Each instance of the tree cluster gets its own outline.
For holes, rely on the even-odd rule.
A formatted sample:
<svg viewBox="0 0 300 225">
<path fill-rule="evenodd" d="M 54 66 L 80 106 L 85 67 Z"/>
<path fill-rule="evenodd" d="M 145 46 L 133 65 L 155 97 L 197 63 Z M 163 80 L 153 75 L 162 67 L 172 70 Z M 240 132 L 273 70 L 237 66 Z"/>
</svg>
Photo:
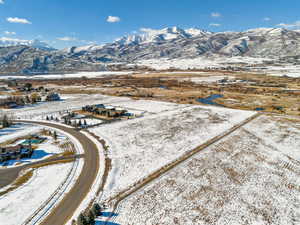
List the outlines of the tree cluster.
<svg viewBox="0 0 300 225">
<path fill-rule="evenodd" d="M 3 128 L 5 128 L 9 127 L 13 124 L 12 119 L 11 117 L 5 114 L 1 115 L 0 116 L 0 124 L 1 124 Z"/>
<path fill-rule="evenodd" d="M 85 212 L 80 214 L 77 219 L 77 225 L 93 225 L 95 224 L 95 220 L 97 216 L 101 215 L 101 208 L 98 203 L 95 203 L 92 207 L 92 208 Z"/>
<path fill-rule="evenodd" d="M 37 93 L 32 93 L 31 95 L 19 96 L 10 96 L 6 98 L 0 99 L 0 106 L 6 106 L 11 103 L 15 103 L 16 105 L 23 106 L 27 104 L 33 104 L 41 101 L 41 96 Z"/>
</svg>

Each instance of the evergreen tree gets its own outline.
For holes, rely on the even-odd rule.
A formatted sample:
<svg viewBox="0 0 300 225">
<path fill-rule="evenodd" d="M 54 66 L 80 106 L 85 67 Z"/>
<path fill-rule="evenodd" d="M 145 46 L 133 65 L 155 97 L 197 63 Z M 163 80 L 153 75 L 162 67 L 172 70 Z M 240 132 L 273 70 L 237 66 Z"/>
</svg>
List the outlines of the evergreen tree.
<svg viewBox="0 0 300 225">
<path fill-rule="evenodd" d="M 64 119 L 64 124 L 68 124 L 67 118 L 65 116 Z"/>
<path fill-rule="evenodd" d="M 53 136 L 54 140 L 57 140 L 57 133 L 58 132 L 54 131 Z"/>
<path fill-rule="evenodd" d="M 79 120 L 78 125 L 80 128 L 82 125 L 82 124 L 81 120 Z"/>
<path fill-rule="evenodd" d="M 54 118 L 52 114 L 50 118 L 52 120 L 54 120 Z"/>
<path fill-rule="evenodd" d="M 48 122 L 49 120 L 49 118 L 47 114 L 46 119 Z"/>
<path fill-rule="evenodd" d="M 94 225 L 95 223 L 95 217 L 96 217 L 92 210 L 89 210 L 88 214 L 87 221 L 89 225 Z"/>
<path fill-rule="evenodd" d="M 101 215 L 101 208 L 98 203 L 94 203 L 96 204 L 93 204 L 92 209 L 93 212 L 96 216 Z"/>
<path fill-rule="evenodd" d="M 84 125 L 86 128 L 87 124 L 86 120 L 84 120 L 84 121 Z"/>
<path fill-rule="evenodd" d="M 2 119 L 2 124 L 3 128 L 6 128 L 10 126 L 10 123 L 8 118 L 7 115 L 4 115 Z"/>
<path fill-rule="evenodd" d="M 79 216 L 78 215 L 77 224 L 80 225 L 88 225 L 88 222 L 85 217 L 81 212 Z"/>
</svg>

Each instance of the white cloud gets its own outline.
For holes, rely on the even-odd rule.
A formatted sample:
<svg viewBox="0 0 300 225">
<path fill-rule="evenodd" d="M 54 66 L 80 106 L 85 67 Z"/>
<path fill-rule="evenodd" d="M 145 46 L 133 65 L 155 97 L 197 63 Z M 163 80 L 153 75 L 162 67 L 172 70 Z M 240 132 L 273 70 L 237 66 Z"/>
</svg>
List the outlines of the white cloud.
<svg viewBox="0 0 300 225">
<path fill-rule="evenodd" d="M 22 18 L 14 17 L 8 17 L 7 20 L 8 22 L 13 23 L 29 24 L 31 24 L 31 22 L 26 19 Z"/>
<path fill-rule="evenodd" d="M 4 4 L 4 0 L 0 0 L 0 4 Z"/>
<path fill-rule="evenodd" d="M 16 35 L 16 32 L 4 31 L 4 34 L 7 35 Z"/>
<path fill-rule="evenodd" d="M 55 39 L 62 41 L 77 41 L 77 38 L 73 37 L 70 37 L 66 36 L 64 37 L 60 37 Z"/>
<path fill-rule="evenodd" d="M 20 44 L 28 43 L 30 41 L 28 40 L 23 40 L 15 38 L 1 37 L 0 36 L 0 41 L 7 42 L 14 42 Z"/>
<path fill-rule="evenodd" d="M 216 12 L 212 12 L 211 15 L 211 17 L 216 18 L 218 18 L 222 16 L 220 13 Z"/>
<path fill-rule="evenodd" d="M 270 21 L 272 19 L 268 17 L 266 17 L 262 19 L 265 21 Z"/>
<path fill-rule="evenodd" d="M 140 31 L 145 33 L 149 33 L 155 31 L 156 31 L 156 30 L 149 28 L 140 28 Z"/>
<path fill-rule="evenodd" d="M 212 26 L 217 27 L 221 26 L 221 24 L 215 23 L 210 23 L 209 26 Z"/>
<path fill-rule="evenodd" d="M 113 23 L 120 22 L 121 18 L 120 20 L 120 17 L 114 16 L 108 16 L 107 20 L 106 21 L 110 23 Z"/>
<path fill-rule="evenodd" d="M 296 22 L 289 24 L 283 23 L 277 24 L 277 26 L 285 28 L 293 29 L 298 28 L 300 28 L 300 21 L 296 21 Z"/>
</svg>

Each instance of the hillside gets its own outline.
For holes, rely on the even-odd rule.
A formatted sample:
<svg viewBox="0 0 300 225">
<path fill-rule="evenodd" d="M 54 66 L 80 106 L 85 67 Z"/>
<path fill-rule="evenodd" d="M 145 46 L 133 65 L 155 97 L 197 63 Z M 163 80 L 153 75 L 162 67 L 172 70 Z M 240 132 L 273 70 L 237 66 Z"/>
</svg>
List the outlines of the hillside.
<svg viewBox="0 0 300 225">
<path fill-rule="evenodd" d="M 141 34 L 126 36 L 116 40 L 115 42 L 103 45 L 95 45 L 79 47 L 73 47 L 61 50 L 55 50 L 27 45 L 22 45 L 3 47 L 0 48 L 0 73 L 38 73 L 80 71 L 95 71 L 103 69 L 104 63 L 117 62 L 121 62 L 130 63 L 142 60 L 163 58 L 174 59 L 191 59 L 201 57 L 211 57 L 213 58 L 238 56 L 245 57 L 277 59 L 281 58 L 297 60 L 300 49 L 300 32 L 296 31 L 279 28 L 261 28 L 239 32 L 226 32 L 214 33 L 193 28 L 186 30 L 176 27 L 159 30 L 143 29 Z"/>
</svg>

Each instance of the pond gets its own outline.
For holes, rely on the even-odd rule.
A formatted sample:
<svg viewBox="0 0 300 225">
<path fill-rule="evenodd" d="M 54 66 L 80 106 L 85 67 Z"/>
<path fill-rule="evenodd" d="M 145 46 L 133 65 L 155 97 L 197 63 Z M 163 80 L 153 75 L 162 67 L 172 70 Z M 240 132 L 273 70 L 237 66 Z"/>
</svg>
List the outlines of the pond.
<svg viewBox="0 0 300 225">
<path fill-rule="evenodd" d="M 264 111 L 266 109 L 259 107 L 254 109 L 257 111 Z"/>
<path fill-rule="evenodd" d="M 217 106 L 220 106 L 225 107 L 221 104 L 219 104 L 213 101 L 216 99 L 224 97 L 223 95 L 219 94 L 214 94 L 206 98 L 200 98 L 196 100 L 199 102 L 205 104 Z"/>
</svg>

